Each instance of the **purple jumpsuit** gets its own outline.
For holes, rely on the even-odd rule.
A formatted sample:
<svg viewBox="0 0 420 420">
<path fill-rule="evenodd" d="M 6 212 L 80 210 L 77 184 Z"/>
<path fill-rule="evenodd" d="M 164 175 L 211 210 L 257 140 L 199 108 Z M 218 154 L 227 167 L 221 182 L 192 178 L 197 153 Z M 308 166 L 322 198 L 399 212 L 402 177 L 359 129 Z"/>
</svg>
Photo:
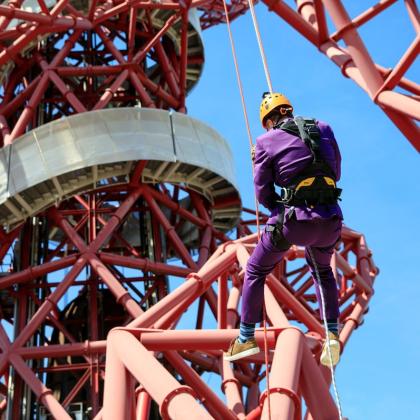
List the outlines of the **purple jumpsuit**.
<svg viewBox="0 0 420 420">
<path fill-rule="evenodd" d="M 340 237 L 343 216 L 338 204 L 318 205 L 311 208 L 305 206 L 291 207 L 286 206 L 284 216 L 283 235 L 289 243 L 307 247 L 310 246 L 318 268 L 324 293 L 327 319 L 338 319 L 339 313 L 337 287 L 330 264 L 334 246 Z M 312 161 L 311 151 L 300 138 L 279 129 L 273 129 L 257 138 L 255 154 L 255 171 L 254 182 L 258 201 L 272 213 L 266 225 L 275 225 L 282 205 L 277 202 L 279 198 L 275 191 L 275 185 L 286 186 Z M 248 261 L 246 269 L 242 295 L 242 310 L 241 321 L 247 323 L 257 323 L 262 321 L 262 313 L 265 277 L 270 273 L 286 252 L 275 247 L 271 241 L 271 232 L 265 231 Z M 341 178 L 341 155 L 332 130 L 327 123 L 317 121 L 321 134 L 321 155 L 335 175 L 337 181 Z M 306 247 L 305 256 L 313 277 L 314 267 Z M 318 283 L 314 281 L 319 306 L 321 301 Z"/>
</svg>

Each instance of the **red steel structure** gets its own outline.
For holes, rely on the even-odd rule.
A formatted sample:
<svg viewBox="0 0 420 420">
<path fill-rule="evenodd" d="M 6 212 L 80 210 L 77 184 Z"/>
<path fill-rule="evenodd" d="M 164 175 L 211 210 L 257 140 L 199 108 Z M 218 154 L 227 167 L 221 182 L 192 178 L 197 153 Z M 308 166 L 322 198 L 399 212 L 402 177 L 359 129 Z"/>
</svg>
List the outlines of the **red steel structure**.
<svg viewBox="0 0 420 420">
<path fill-rule="evenodd" d="M 89 138 L 98 140 L 95 130 L 120 111 L 134 110 L 128 124 L 141 119 L 151 137 L 159 126 L 167 126 L 175 149 L 182 147 L 180 122 L 196 124 L 177 115 L 168 117 L 164 111 L 146 112 L 145 107 L 186 112 L 185 97 L 199 78 L 204 60 L 201 30 L 225 21 L 222 2 L 218 0 L 177 1 L 17 0 L 0 5 L 1 130 L 3 179 L 6 185 L 0 203 L 0 258 L 5 269 L 0 279 L 1 320 L 0 331 L 0 409 L 8 419 L 70 418 L 70 413 L 88 418 L 126 419 L 169 418 L 268 418 L 263 357 L 257 357 L 231 365 L 220 358 L 237 328 L 243 269 L 257 239 L 248 226 L 255 225 L 255 214 L 250 220 L 238 222 L 239 196 L 229 177 L 174 158 L 133 156 L 132 160 L 107 157 L 100 160 L 75 147 L 83 164 L 54 169 L 45 146 L 58 162 L 64 162 L 61 153 L 76 144 L 70 137 L 88 116 L 94 128 Z M 265 294 L 267 309 L 271 407 L 273 418 L 302 418 L 306 402 L 306 419 L 337 418 L 337 411 L 328 390 L 330 372 L 317 364 L 323 331 L 314 294 L 301 249 L 294 247 L 268 278 Z M 352 20 L 340 1 L 298 1 L 295 8 L 282 1 L 262 1 L 311 42 L 369 94 L 416 148 L 420 150 L 418 85 L 403 77 L 419 51 L 419 14 L 414 0 L 404 1 L 417 37 L 394 69 L 385 69 L 374 63 L 356 30 L 396 2 L 384 0 Z M 377 270 L 363 235 L 346 228 L 332 260 L 340 290 L 342 332 L 339 337 L 344 346 L 368 309 Z M 202 378 L 209 372 L 220 375 L 225 402 Z M 247 2 L 237 0 L 229 5 L 231 20 L 246 12 Z M 123 141 L 114 137 L 126 129 L 113 125 L 110 133 L 115 155 L 121 152 Z M 37 150 L 46 176 L 29 168 Z M 327 12 L 337 30 L 332 34 L 327 25 Z M 178 288 L 170 290 L 175 278 L 185 279 Z M 262 332 L 257 333 L 257 340 L 263 344 Z M 188 323 L 191 329 L 176 329 Z"/>
</svg>

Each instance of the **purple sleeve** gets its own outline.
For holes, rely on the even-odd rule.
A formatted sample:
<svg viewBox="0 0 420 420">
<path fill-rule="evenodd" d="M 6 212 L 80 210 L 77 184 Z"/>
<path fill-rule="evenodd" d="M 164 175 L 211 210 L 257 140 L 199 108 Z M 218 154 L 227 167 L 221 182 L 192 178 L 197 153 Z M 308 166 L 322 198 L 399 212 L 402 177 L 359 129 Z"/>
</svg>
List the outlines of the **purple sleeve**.
<svg viewBox="0 0 420 420">
<path fill-rule="evenodd" d="M 276 201 L 280 197 L 276 194 L 274 186 L 273 168 L 270 156 L 258 140 L 257 142 L 255 151 L 254 172 L 254 178 L 255 190 L 258 201 L 265 207 L 270 210 L 276 207 Z"/>
</svg>

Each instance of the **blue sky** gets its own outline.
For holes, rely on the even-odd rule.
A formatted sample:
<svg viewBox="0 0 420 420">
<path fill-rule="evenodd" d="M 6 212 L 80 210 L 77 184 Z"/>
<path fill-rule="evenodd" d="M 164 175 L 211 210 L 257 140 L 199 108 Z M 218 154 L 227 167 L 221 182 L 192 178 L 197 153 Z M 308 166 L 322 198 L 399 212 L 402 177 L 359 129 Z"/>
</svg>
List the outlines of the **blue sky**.
<svg viewBox="0 0 420 420">
<path fill-rule="evenodd" d="M 344 414 L 352 420 L 380 419 L 384 420 L 413 419 L 418 411 L 418 398 L 420 390 L 420 332 L 417 301 L 420 293 L 420 277 L 418 267 L 420 256 L 420 224 L 419 220 L 420 190 L 418 179 L 419 157 L 416 151 L 384 114 L 354 82 L 342 76 L 339 69 L 296 32 L 263 6 L 259 4 L 257 11 L 274 87 L 289 96 L 294 105 L 296 114 L 316 117 L 331 124 L 341 149 L 343 158 L 343 172 L 341 186 L 344 190 L 342 203 L 346 225 L 365 234 L 377 265 L 381 270 L 375 285 L 375 293 L 363 326 L 353 334 L 337 370 L 337 378 Z M 227 139 L 233 151 L 239 188 L 244 205 L 253 207 L 253 189 L 248 145 L 226 28 L 222 25 L 204 32 L 206 60 L 202 77 L 188 99 L 188 113 L 214 127 Z M 361 29 L 361 33 L 375 61 L 386 67 L 393 66 L 415 37 L 401 0 L 372 23 Z M 262 92 L 267 89 L 250 15 L 246 14 L 232 24 L 236 42 L 253 137 L 261 133 L 258 117 L 258 108 Z M 352 1 L 350 13 L 353 17 L 374 2 Z M 420 64 L 418 60 L 407 74 L 414 81 L 420 73 Z"/>
</svg>

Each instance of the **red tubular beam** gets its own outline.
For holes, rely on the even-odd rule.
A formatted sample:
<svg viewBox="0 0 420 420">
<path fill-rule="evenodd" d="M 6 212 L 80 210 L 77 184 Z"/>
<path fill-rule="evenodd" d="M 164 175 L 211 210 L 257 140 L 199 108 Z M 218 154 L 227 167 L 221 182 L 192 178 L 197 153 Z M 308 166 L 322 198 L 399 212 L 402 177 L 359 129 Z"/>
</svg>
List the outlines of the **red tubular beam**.
<svg viewBox="0 0 420 420">
<path fill-rule="evenodd" d="M 6 119 L 3 115 L 0 115 L 0 130 L 2 134 L 3 138 L 3 143 L 5 144 L 9 144 L 10 142 L 9 138 L 10 134 L 10 128 Z"/>
<path fill-rule="evenodd" d="M 369 302 L 369 298 L 363 294 L 357 298 L 350 315 L 347 316 L 344 321 L 344 325 L 340 333 L 340 341 L 344 348 L 353 330 L 357 328 L 361 322 L 363 318 L 364 313 L 367 308 Z"/>
<path fill-rule="evenodd" d="M 211 286 L 211 281 L 216 277 L 221 274 L 234 262 L 235 256 L 235 249 L 229 249 L 221 256 L 218 259 L 204 265 L 196 275 L 192 274 L 192 277 L 170 294 L 164 298 L 137 319 L 131 322 L 128 326 L 132 328 L 139 327 L 146 327 L 154 323 L 169 310 L 176 306 L 180 300 L 188 299 L 193 301 L 197 298 L 206 290 Z M 185 310 L 189 305 L 188 300 L 183 305 Z"/>
<path fill-rule="evenodd" d="M 166 358 L 179 373 L 187 384 L 193 389 L 197 391 L 199 395 L 203 398 L 203 403 L 209 412 L 215 419 L 222 420 L 234 420 L 237 418 L 232 413 L 213 391 L 191 367 L 187 365 L 181 356 L 175 352 L 171 352 L 169 353 L 164 353 Z"/>
<path fill-rule="evenodd" d="M 43 73 L 39 83 L 36 87 L 33 93 L 31 98 L 23 111 L 20 116 L 13 129 L 9 139 L 11 142 L 24 133 L 28 124 L 31 120 L 33 116 L 34 112 L 36 108 L 40 102 L 43 95 L 48 86 L 49 80 L 48 73 Z M 0 55 L 1 58 L 1 52 Z"/>
<path fill-rule="evenodd" d="M 234 329 L 224 330 L 195 330 L 191 331 L 187 330 L 166 330 L 162 331 L 154 330 L 150 332 L 142 332 L 142 330 L 130 329 L 136 336 L 140 336 L 140 342 L 149 350 L 159 350 L 163 351 L 172 350 L 214 350 L 227 349 L 231 340 L 239 335 L 239 330 Z M 270 328 L 267 331 L 268 346 L 274 349 L 277 331 Z M 264 343 L 263 331 L 256 329 L 256 338 L 257 342 L 260 346 Z"/>
<path fill-rule="evenodd" d="M 248 416 L 246 418 L 247 420 L 249 419 L 252 412 L 255 408 L 259 408 L 259 414 L 258 419 L 260 418 L 261 412 L 261 408 L 259 405 L 259 399 L 260 395 L 259 384 L 256 382 L 249 387 L 247 395 L 246 404 L 247 409 L 249 412 Z"/>
<path fill-rule="evenodd" d="M 8 103 L 6 104 L 2 104 L 1 113 L 6 116 L 15 112 L 24 102 L 28 96 L 32 94 L 33 90 L 37 87 L 41 79 L 42 75 L 38 75 L 25 89 L 25 90 Z M 71 49 L 74 43 L 79 38 L 81 31 L 75 31 L 65 43 L 63 47 L 57 54 L 51 62 L 50 67 L 54 68 L 60 64 L 64 59 Z"/>
<path fill-rule="evenodd" d="M 266 5 L 285 20 L 300 33 L 327 55 L 332 61 L 340 67 L 343 74 L 353 80 L 374 99 L 383 82 L 382 77 L 383 72 L 380 67 L 374 64 L 347 13 L 341 3 L 334 0 L 327 0 L 323 3 L 329 11 L 333 21 L 338 29 L 338 35 L 345 40 L 349 53 L 344 52 L 332 39 L 318 45 L 318 32 L 292 9 L 283 2 L 274 0 L 262 0 Z M 383 110 L 415 148 L 420 152 L 420 130 L 408 116 L 418 118 L 418 101 L 395 92 L 382 92 L 386 94 L 376 101 L 383 106 Z M 310 14 L 306 9 L 312 6 L 308 0 L 305 4 L 305 17 L 311 21 L 316 18 L 315 9 Z M 395 95 L 387 95 L 391 93 Z"/>
<path fill-rule="evenodd" d="M 138 394 L 137 401 L 136 416 L 136 420 L 149 420 L 150 409 L 151 403 L 151 398 L 149 394 L 143 389 L 141 389 Z"/>
<path fill-rule="evenodd" d="M 227 291 L 228 293 L 227 286 L 227 277 L 228 276 L 224 275 L 219 277 L 218 282 L 218 302 L 217 311 L 218 329 L 224 329 L 228 326 L 226 324 L 227 322 L 227 300 L 228 296 Z"/>
<path fill-rule="evenodd" d="M 201 355 L 197 352 L 191 353 L 193 352 L 182 352 L 183 358 L 188 360 L 208 371 L 214 372 L 219 374 L 220 373 L 218 365 L 218 358 L 212 357 L 205 357 Z M 250 386 L 254 383 L 250 377 L 243 374 L 236 370 L 235 370 L 234 374 L 236 379 L 237 379 L 245 386 Z"/>
<path fill-rule="evenodd" d="M 273 294 L 269 287 L 265 284 L 264 291 L 264 298 L 267 315 L 273 326 L 280 328 L 286 328 L 290 326 L 289 322 L 287 318 Z"/>
<path fill-rule="evenodd" d="M 146 87 L 157 96 L 167 103 L 171 107 L 175 109 L 179 109 L 179 101 L 171 95 L 169 94 L 162 88 L 151 80 L 137 68 L 134 74 L 134 70 L 132 74 L 138 77 L 140 83 Z"/>
<path fill-rule="evenodd" d="M 64 82 L 54 71 L 50 70 L 48 73 L 50 79 L 62 94 L 64 98 L 66 98 L 69 103 L 74 109 L 74 110 L 79 113 L 88 111 L 86 108 L 71 90 L 67 86 Z"/>
<path fill-rule="evenodd" d="M 188 298 L 195 299 L 195 294 L 198 298 L 199 294 L 200 296 L 201 286 L 195 279 L 190 279 L 183 284 L 150 308 L 149 310 L 139 317 L 127 325 L 132 328 L 139 327 L 148 327 L 152 325 L 156 322 L 170 310 L 179 305 L 179 301 L 183 301 Z M 183 311 L 189 306 L 189 302 L 187 300 L 182 309 Z"/>
<path fill-rule="evenodd" d="M 90 248 L 91 251 L 97 251 L 107 239 L 111 234 L 120 224 L 131 208 L 135 203 L 141 195 L 143 191 L 142 187 L 138 187 L 136 190 L 132 191 L 129 195 L 119 207 L 115 213 L 111 216 L 108 222 L 104 227 L 98 234 L 95 240 L 91 243 Z"/>
<path fill-rule="evenodd" d="M 114 265 L 140 269 L 146 272 L 151 272 L 156 274 L 169 275 L 185 278 L 192 272 L 192 269 L 175 266 L 159 262 L 154 262 L 146 258 L 136 258 L 124 256 L 117 255 L 105 252 L 99 253 L 99 258 L 106 264 L 110 264 Z"/>
<path fill-rule="evenodd" d="M 352 25 L 352 23 L 344 7 L 340 2 L 329 0 L 324 0 L 325 7 L 329 12 L 334 23 L 346 44 L 349 53 L 355 63 L 361 74 L 363 79 L 366 84 L 366 89 L 372 99 L 382 84 L 382 79 L 373 62 L 363 42 L 359 36 L 356 29 Z"/>
<path fill-rule="evenodd" d="M 61 77 L 75 77 L 90 76 L 113 75 L 118 74 L 122 72 L 126 67 L 126 65 L 115 65 L 111 66 L 97 65 L 88 65 L 85 67 L 71 67 L 73 66 L 65 67 L 59 67 L 54 71 Z"/>
<path fill-rule="evenodd" d="M 239 419 L 245 419 L 245 409 L 242 402 L 241 391 L 241 385 L 238 379 L 235 378 L 233 371 L 230 364 L 231 363 L 221 358 L 219 360 L 220 369 L 220 373 L 222 377 L 222 382 L 221 386 L 222 390 L 226 397 L 227 407 L 235 414 L 232 418 Z"/>
<path fill-rule="evenodd" d="M 185 264 L 192 268 L 196 268 L 196 265 L 187 249 L 172 226 L 170 224 L 166 217 L 162 211 L 159 207 L 154 199 L 151 195 L 149 191 L 149 187 L 148 186 L 144 193 L 144 196 L 150 209 L 153 214 L 157 219 L 162 226 L 168 238 L 172 243 L 174 247 L 180 255 Z"/>
<path fill-rule="evenodd" d="M 58 302 L 81 271 L 85 265 L 86 261 L 82 255 L 75 263 L 60 285 L 55 289 L 41 305 L 33 316 L 31 320 L 23 329 L 15 340 L 12 346 L 12 351 L 24 345 L 35 332 L 45 319 L 51 310 L 55 308 Z M 1 355 L 0 362 L 0 376 L 7 367 L 8 353 Z"/>
<path fill-rule="evenodd" d="M 174 97 L 179 98 L 180 96 L 180 90 L 178 76 L 175 72 L 171 63 L 168 58 L 164 49 L 161 43 L 156 43 L 155 50 L 160 64 L 166 81 Z M 179 102 L 179 108 L 181 105 Z"/>
<path fill-rule="evenodd" d="M 71 420 L 71 418 L 60 403 L 55 399 L 50 389 L 46 388 L 44 384 L 42 384 L 32 371 L 18 355 L 10 355 L 10 362 L 22 378 L 31 389 L 41 402 L 48 410 L 54 418 L 62 420 Z"/>
<path fill-rule="evenodd" d="M 230 290 L 229 296 L 227 304 L 227 328 L 231 328 L 229 329 L 235 328 L 237 323 L 239 319 L 238 308 L 240 297 L 240 291 L 238 287 L 234 286 L 233 285 L 231 289 Z"/>
<path fill-rule="evenodd" d="M 420 100 L 392 91 L 387 91 L 380 92 L 375 101 L 379 104 L 391 110 L 407 115 L 416 120 L 420 120 Z M 417 132 L 413 132 L 419 134 L 419 129 L 417 129 Z M 417 50 L 420 45 L 420 44 L 417 44 Z"/>
<path fill-rule="evenodd" d="M 384 10 L 396 2 L 398 0 L 382 0 L 376 4 L 368 9 L 364 12 L 352 20 L 352 25 L 357 28 L 361 26 L 376 16 Z M 340 39 L 339 32 L 336 34 L 334 34 L 330 37 L 336 42 Z"/>
<path fill-rule="evenodd" d="M 179 77 L 180 95 L 180 102 L 181 112 L 186 112 L 185 104 L 186 90 L 186 76 L 188 56 L 188 27 L 189 23 L 188 14 L 188 9 L 184 9 L 182 15 L 181 41 L 181 50 L 182 54 L 180 64 L 180 73 Z"/>
<path fill-rule="evenodd" d="M 156 106 L 145 89 L 137 74 L 133 69 L 129 69 L 129 76 L 132 83 L 140 97 L 141 102 L 144 106 L 152 108 L 156 108 Z"/>
<path fill-rule="evenodd" d="M 128 373 L 124 365 L 116 347 L 110 339 L 115 337 L 117 338 L 122 337 L 121 331 L 119 331 L 119 337 L 113 331 L 108 336 L 108 343 L 106 355 L 106 365 L 105 376 L 104 397 L 102 415 L 103 420 L 127 419 L 127 379 Z"/>
<path fill-rule="evenodd" d="M 81 343 L 57 345 L 50 345 L 42 347 L 22 347 L 15 350 L 23 359 L 59 358 L 69 356 L 79 356 L 105 353 L 106 349 L 106 340 L 96 341 L 97 342 L 88 341 Z"/>
<path fill-rule="evenodd" d="M 181 386 L 175 379 L 136 339 L 131 333 L 123 330 L 114 330 L 108 337 L 108 344 L 107 359 L 109 354 L 113 358 L 112 362 L 121 361 L 158 404 L 162 415 L 176 420 L 194 419 L 201 420 L 212 418 L 196 401 L 192 395 L 194 391 L 189 387 Z M 114 366 L 116 365 L 107 361 L 107 367 L 106 371 L 104 409 L 103 416 L 104 420 L 113 420 L 117 418 L 123 418 L 121 414 L 111 415 L 108 410 L 114 405 L 120 405 L 121 393 L 116 382 L 122 376 L 121 366 L 108 372 L 108 365 Z M 142 359 L 141 365 L 137 362 Z M 124 403 L 126 398 L 122 398 Z"/>
<path fill-rule="evenodd" d="M 89 378 L 90 376 L 90 371 L 88 368 L 86 371 L 80 378 L 71 390 L 66 396 L 62 403 L 62 405 L 66 410 L 80 390 L 84 385 Z"/>
<path fill-rule="evenodd" d="M 308 23 L 289 6 L 282 1 L 274 0 L 263 0 L 263 2 L 269 9 L 273 11 L 277 14 L 306 38 L 313 44 L 317 46 L 318 39 L 318 35 L 315 29 Z"/>
<path fill-rule="evenodd" d="M 313 418 L 318 420 L 334 420 L 338 418 L 338 411 L 329 391 L 329 387 L 314 359 L 313 355 L 307 346 L 304 345 L 302 349 L 302 368 L 300 372 L 300 388 L 307 407 Z"/>
<path fill-rule="evenodd" d="M 70 266 L 76 262 L 79 257 L 78 253 L 60 259 L 37 266 L 28 268 L 16 273 L 14 273 L 2 278 L 0 281 L 0 289 L 8 288 L 13 285 L 23 283 L 62 269 Z"/>
<path fill-rule="evenodd" d="M 328 38 L 328 28 L 326 20 L 324 8 L 322 4 L 322 0 L 314 0 L 314 7 L 316 18 L 316 27 L 318 31 L 319 35 L 319 45 L 326 41 Z M 307 20 L 308 22 L 308 19 L 304 19 Z"/>
<path fill-rule="evenodd" d="M 141 315 L 143 311 L 137 303 L 109 270 L 96 255 L 92 254 L 87 254 L 88 261 L 92 268 L 108 287 L 114 295 L 116 297 L 117 303 L 122 304 L 130 315 L 135 318 Z"/>
<path fill-rule="evenodd" d="M 204 230 L 199 248 L 199 256 L 197 264 L 198 267 L 201 267 L 208 259 L 210 252 L 210 246 L 212 238 L 212 230 L 210 225 L 209 224 Z"/>
<path fill-rule="evenodd" d="M 317 332 L 322 335 L 324 335 L 324 331 L 322 326 L 317 320 L 299 301 L 295 299 L 293 294 L 289 291 L 273 276 L 269 275 L 267 278 L 266 283 L 270 289 L 273 293 L 277 300 L 283 303 L 291 309 L 293 313 L 297 316 L 299 320 L 305 324 L 311 331 Z"/>
<path fill-rule="evenodd" d="M 300 331 L 294 328 L 290 328 L 281 332 L 277 339 L 270 375 L 270 389 L 271 411 L 272 418 L 277 419 L 292 420 L 295 418 L 301 418 L 300 397 L 298 397 L 298 390 L 299 376 L 301 369 L 302 351 L 304 344 L 304 336 Z M 268 396 L 262 401 L 264 401 L 261 419 L 268 419 Z"/>
<path fill-rule="evenodd" d="M 369 278 L 364 278 L 358 274 L 340 254 L 336 253 L 337 266 L 342 271 L 344 275 L 353 281 L 355 285 L 368 294 L 373 294 L 373 290 L 370 284 L 371 283 Z"/>
<path fill-rule="evenodd" d="M 149 192 L 155 200 L 159 202 L 171 210 L 174 211 L 187 220 L 198 227 L 204 228 L 207 223 L 201 218 L 193 214 L 187 210 L 183 208 L 177 203 L 173 201 L 166 195 L 160 192 L 153 189 L 148 189 Z"/>
<path fill-rule="evenodd" d="M 111 100 L 116 92 L 121 86 L 129 75 L 129 69 L 124 69 L 115 80 L 110 87 L 105 89 L 105 91 L 101 97 L 95 105 L 93 109 L 94 110 L 102 109 L 106 107 L 106 106 Z"/>
<path fill-rule="evenodd" d="M 26 46 L 31 42 L 38 36 L 42 34 L 42 29 L 40 29 L 38 25 L 30 26 L 26 32 L 17 39 L 13 41 L 13 43 L 0 52 L 0 66 L 4 65 L 21 51 Z"/>
<path fill-rule="evenodd" d="M 420 14 L 415 0 L 403 0 L 405 1 L 405 5 L 410 19 L 417 34 L 419 34 L 420 32 Z"/>
</svg>

